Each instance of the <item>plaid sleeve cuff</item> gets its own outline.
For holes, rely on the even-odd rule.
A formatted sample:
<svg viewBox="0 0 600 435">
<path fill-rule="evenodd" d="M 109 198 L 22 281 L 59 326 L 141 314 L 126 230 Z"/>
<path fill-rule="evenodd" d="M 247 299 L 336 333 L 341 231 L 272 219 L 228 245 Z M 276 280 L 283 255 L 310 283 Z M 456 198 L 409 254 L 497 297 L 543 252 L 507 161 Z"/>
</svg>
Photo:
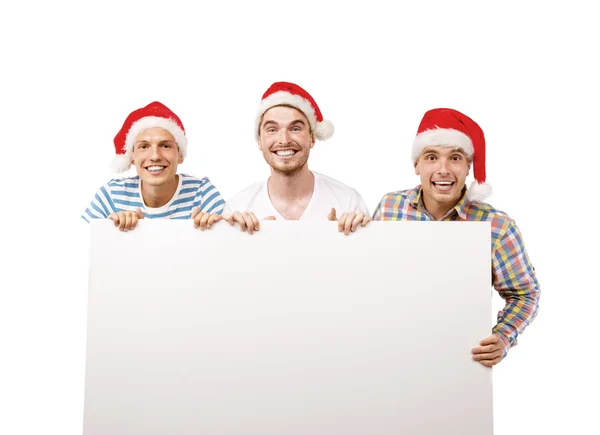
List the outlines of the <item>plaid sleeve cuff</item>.
<svg viewBox="0 0 600 435">
<path fill-rule="evenodd" d="M 500 325 L 496 325 L 492 332 L 498 335 L 504 346 L 503 358 L 506 356 L 510 348 L 517 345 L 518 343 L 516 335 L 512 334 L 505 326 L 504 328 Z"/>
</svg>

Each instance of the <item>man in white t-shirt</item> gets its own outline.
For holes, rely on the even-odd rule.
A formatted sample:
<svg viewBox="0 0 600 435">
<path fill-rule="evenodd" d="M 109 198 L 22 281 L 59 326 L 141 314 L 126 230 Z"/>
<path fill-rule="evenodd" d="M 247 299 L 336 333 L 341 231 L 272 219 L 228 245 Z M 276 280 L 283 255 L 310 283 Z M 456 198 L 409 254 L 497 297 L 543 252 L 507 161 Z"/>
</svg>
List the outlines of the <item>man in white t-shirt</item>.
<svg viewBox="0 0 600 435">
<path fill-rule="evenodd" d="M 319 173 L 308 170 L 308 159 L 316 139 L 326 140 L 332 136 L 334 131 L 332 121 L 324 120 L 319 108 L 310 94 L 296 84 L 284 82 L 275 82 L 263 95 L 256 118 L 256 139 L 266 161 L 271 168 L 270 177 L 249 186 L 227 201 L 228 208 L 232 210 L 243 210 L 247 212 L 234 212 L 237 221 L 245 219 L 249 228 L 255 225 L 259 219 L 296 220 L 337 220 L 337 214 L 341 215 L 338 221 L 338 230 L 348 234 L 371 220 L 368 209 L 361 195 L 354 189 L 338 181 Z"/>
</svg>

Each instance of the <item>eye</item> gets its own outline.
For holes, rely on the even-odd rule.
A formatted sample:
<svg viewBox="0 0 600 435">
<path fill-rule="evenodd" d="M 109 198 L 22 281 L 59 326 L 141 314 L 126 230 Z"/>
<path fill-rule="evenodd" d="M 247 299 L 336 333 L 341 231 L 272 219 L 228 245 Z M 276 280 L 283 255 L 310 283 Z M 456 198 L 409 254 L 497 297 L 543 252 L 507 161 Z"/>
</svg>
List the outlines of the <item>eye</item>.
<svg viewBox="0 0 600 435">
<path fill-rule="evenodd" d="M 167 143 L 163 143 L 165 144 L 162 144 L 163 148 L 171 148 L 171 144 Z"/>
<path fill-rule="evenodd" d="M 271 127 L 270 127 L 266 129 L 266 132 L 269 133 L 273 133 L 277 130 L 275 128 Z"/>
<path fill-rule="evenodd" d="M 454 155 L 450 158 L 454 161 L 458 161 L 462 160 L 462 155 L 457 154 L 455 155 Z"/>
<path fill-rule="evenodd" d="M 139 149 L 144 149 L 148 148 L 148 144 L 140 144 L 136 147 Z"/>
<path fill-rule="evenodd" d="M 431 161 L 435 160 L 435 156 L 433 155 L 427 155 L 426 157 L 425 155 L 425 160 L 430 161 Z"/>
<path fill-rule="evenodd" d="M 297 132 L 301 131 L 301 128 L 297 126 L 293 127 L 292 130 L 293 132 Z"/>
</svg>

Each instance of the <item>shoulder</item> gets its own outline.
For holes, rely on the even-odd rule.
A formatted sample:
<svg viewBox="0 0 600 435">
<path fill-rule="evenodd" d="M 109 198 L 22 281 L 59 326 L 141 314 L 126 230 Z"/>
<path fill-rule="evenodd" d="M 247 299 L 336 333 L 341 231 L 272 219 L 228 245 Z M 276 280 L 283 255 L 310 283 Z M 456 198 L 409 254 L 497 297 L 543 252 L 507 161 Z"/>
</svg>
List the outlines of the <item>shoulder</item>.
<svg viewBox="0 0 600 435">
<path fill-rule="evenodd" d="M 253 194 L 258 192 L 262 189 L 265 184 L 265 180 L 260 180 L 246 187 L 237 193 L 233 198 L 241 197 L 245 197 Z"/>
<path fill-rule="evenodd" d="M 125 188 L 138 187 L 140 181 L 138 175 L 133 177 L 128 177 L 114 178 L 110 180 L 105 185 L 110 188 Z"/>
<path fill-rule="evenodd" d="M 484 202 L 478 201 L 469 201 L 469 212 L 472 214 L 477 216 L 479 218 L 476 220 L 482 220 L 489 221 L 496 220 L 500 222 L 513 222 L 512 218 L 506 213 L 496 208 L 490 204 Z"/>
<path fill-rule="evenodd" d="M 181 178 L 182 184 L 182 188 L 200 188 L 205 187 L 212 184 L 209 178 L 205 176 L 206 177 L 198 177 L 181 173 L 183 174 L 178 174 Z"/>
<path fill-rule="evenodd" d="M 469 214 L 470 220 L 483 221 L 487 221 L 491 222 L 493 231 L 496 232 L 504 233 L 517 227 L 516 226 L 514 219 L 504 212 L 487 203 L 479 201 L 469 201 Z"/>
<path fill-rule="evenodd" d="M 380 201 L 380 206 L 388 206 L 397 205 L 403 203 L 407 201 L 412 201 L 417 196 L 418 192 L 418 187 L 416 187 L 411 189 L 399 190 L 389 192 L 383 195 Z"/>
<path fill-rule="evenodd" d="M 251 201 L 262 189 L 264 187 L 266 180 L 260 180 L 248 186 L 240 191 L 231 198 L 226 201 L 228 205 L 233 207 L 238 206 L 244 205 L 244 203 Z"/>
<path fill-rule="evenodd" d="M 111 196 L 116 195 L 124 195 L 131 196 L 139 192 L 140 180 L 138 176 L 128 177 L 114 178 L 110 180 L 105 184 L 98 189 L 98 193 Z"/>
<path fill-rule="evenodd" d="M 331 177 L 312 171 L 315 176 L 315 183 L 318 183 L 320 187 L 326 187 L 332 191 L 336 194 L 341 195 L 354 195 L 360 197 L 360 195 L 357 190 Z"/>
</svg>

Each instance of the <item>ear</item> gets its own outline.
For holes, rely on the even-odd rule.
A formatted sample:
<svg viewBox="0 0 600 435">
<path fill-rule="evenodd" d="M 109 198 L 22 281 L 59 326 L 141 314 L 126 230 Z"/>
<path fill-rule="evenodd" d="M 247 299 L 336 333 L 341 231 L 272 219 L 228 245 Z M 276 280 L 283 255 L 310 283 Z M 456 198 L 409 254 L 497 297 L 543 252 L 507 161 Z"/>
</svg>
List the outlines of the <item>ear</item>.
<svg viewBox="0 0 600 435">
<path fill-rule="evenodd" d="M 184 160 L 184 158 L 181 152 L 181 150 L 178 144 L 177 143 L 178 157 L 178 164 L 181 164 Z"/>
<path fill-rule="evenodd" d="M 315 138 L 314 133 L 311 132 L 311 141 L 310 148 L 311 150 L 314 146 L 316 141 Z"/>
<path fill-rule="evenodd" d="M 415 163 L 414 161 L 414 165 L 415 173 L 416 175 L 420 175 L 420 173 L 418 165 L 418 161 L 416 161 Z"/>
<path fill-rule="evenodd" d="M 256 142 L 258 146 L 258 150 L 261 152 L 262 152 L 262 148 L 263 144 L 262 141 L 262 137 L 260 136 L 258 136 L 258 140 Z"/>
</svg>

